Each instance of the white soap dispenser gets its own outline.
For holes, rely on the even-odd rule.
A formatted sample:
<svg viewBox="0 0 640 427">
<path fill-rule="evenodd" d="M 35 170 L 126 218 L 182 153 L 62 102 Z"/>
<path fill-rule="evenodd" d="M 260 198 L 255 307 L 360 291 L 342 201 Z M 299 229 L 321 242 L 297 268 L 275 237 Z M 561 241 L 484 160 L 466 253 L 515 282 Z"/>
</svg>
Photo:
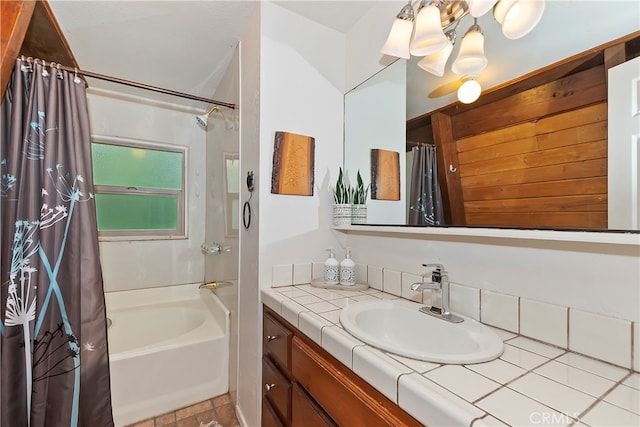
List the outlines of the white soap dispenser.
<svg viewBox="0 0 640 427">
<path fill-rule="evenodd" d="M 340 284 L 346 286 L 351 286 L 355 285 L 355 262 L 351 258 L 350 249 L 348 246 L 346 249 L 346 256 L 344 260 L 340 264 Z"/>
<path fill-rule="evenodd" d="M 333 249 L 331 248 L 326 250 L 329 252 L 329 256 L 324 264 L 324 283 L 332 285 L 337 285 L 339 282 L 339 268 L 340 264 L 337 260 L 334 255 Z"/>
</svg>

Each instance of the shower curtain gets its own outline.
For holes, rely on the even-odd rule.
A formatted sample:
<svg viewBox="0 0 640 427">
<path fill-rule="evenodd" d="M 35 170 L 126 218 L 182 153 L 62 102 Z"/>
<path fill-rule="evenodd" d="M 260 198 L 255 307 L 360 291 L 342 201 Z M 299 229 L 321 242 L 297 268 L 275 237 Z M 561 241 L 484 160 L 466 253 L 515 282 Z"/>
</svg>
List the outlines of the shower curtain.
<svg viewBox="0 0 640 427">
<path fill-rule="evenodd" d="M 101 269 L 99 259 L 91 158 L 89 121 L 84 83 L 71 73 L 45 66 L 39 61 L 26 61 L 18 59 L 2 105 L 0 157 L 1 167 L 0 218 L 2 225 L 0 239 L 0 400 L 1 424 L 6 427 L 75 426 L 113 426 L 106 331 L 106 319 Z"/>
<path fill-rule="evenodd" d="M 421 144 L 412 148 L 413 154 L 413 159 L 409 200 L 409 216 L 408 221 L 409 225 L 444 225 L 444 218 L 440 188 L 438 180 L 438 174 L 436 152 L 436 147 L 432 145 Z"/>
</svg>

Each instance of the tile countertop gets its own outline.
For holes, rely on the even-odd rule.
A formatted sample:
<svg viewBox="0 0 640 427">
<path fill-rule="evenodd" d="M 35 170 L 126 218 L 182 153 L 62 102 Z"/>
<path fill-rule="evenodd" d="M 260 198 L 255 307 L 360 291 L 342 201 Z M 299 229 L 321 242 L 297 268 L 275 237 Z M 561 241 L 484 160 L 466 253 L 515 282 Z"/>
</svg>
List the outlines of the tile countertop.
<svg viewBox="0 0 640 427">
<path fill-rule="evenodd" d="M 354 302 L 372 299 L 397 299 L 397 296 L 371 289 L 360 292 L 317 288 L 307 284 L 263 289 L 261 293 L 263 303 L 275 311 L 423 424 L 438 426 L 537 426 L 560 425 L 591 426 L 640 426 L 640 373 L 583 356 L 509 332 L 491 327 L 505 343 L 504 353 L 497 360 L 476 364 L 462 365 L 438 364 L 410 359 L 379 350 L 358 340 L 341 327 L 339 317 L 341 309 Z"/>
</svg>

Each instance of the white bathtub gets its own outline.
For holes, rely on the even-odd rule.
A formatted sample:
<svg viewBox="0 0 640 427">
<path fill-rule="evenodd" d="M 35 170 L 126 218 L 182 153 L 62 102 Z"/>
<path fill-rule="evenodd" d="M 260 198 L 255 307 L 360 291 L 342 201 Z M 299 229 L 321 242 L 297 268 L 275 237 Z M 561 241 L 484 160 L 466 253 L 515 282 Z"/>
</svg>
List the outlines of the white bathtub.
<svg viewBox="0 0 640 427">
<path fill-rule="evenodd" d="M 228 391 L 229 373 L 229 311 L 212 291 L 198 288 L 197 284 L 138 290 L 105 293 L 108 318 L 112 321 L 108 331 L 112 400 L 115 425 L 119 427 L 223 394 Z"/>
</svg>

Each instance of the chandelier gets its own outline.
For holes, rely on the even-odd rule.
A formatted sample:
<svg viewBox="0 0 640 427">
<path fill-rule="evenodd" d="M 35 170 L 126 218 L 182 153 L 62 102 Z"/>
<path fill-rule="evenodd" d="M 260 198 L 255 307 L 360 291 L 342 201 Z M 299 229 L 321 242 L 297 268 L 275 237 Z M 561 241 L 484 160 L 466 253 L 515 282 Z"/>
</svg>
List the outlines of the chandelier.
<svg viewBox="0 0 640 427">
<path fill-rule="evenodd" d="M 456 43 L 458 25 L 464 16 L 471 15 L 473 22 L 463 36 L 457 56 L 450 69 L 461 78 L 462 83 L 457 93 L 459 100 L 464 103 L 471 103 L 478 99 L 482 89 L 477 80 L 481 72 L 486 68 L 488 61 L 484 53 L 484 36 L 476 18 L 484 15 L 493 8 L 494 17 L 501 26 L 503 35 L 509 39 L 518 39 L 529 33 L 540 22 L 545 6 L 545 0 L 421 0 L 415 14 L 412 0 L 400 10 L 393 23 L 387 39 L 381 50 L 383 54 L 405 59 L 415 56 L 424 57 L 417 63 L 420 68 L 439 77 L 443 76 L 447 62 Z"/>
</svg>

